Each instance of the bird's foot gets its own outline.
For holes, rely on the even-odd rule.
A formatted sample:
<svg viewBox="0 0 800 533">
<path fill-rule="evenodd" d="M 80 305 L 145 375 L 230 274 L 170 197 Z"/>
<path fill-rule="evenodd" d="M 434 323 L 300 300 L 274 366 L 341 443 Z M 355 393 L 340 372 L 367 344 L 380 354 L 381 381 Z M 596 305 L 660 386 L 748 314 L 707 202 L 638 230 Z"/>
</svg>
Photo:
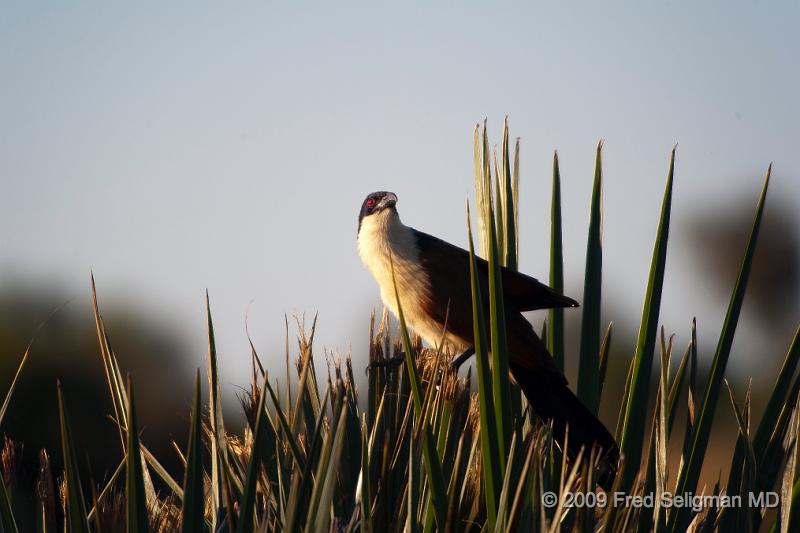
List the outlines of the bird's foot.
<svg viewBox="0 0 800 533">
<path fill-rule="evenodd" d="M 457 371 L 460 367 L 462 365 L 475 353 L 474 347 L 470 347 L 452 361 L 452 366 L 454 371 Z"/>
<path fill-rule="evenodd" d="M 391 368 L 399 366 L 403 364 L 405 360 L 405 354 L 401 352 L 401 354 L 394 357 L 382 359 L 377 360 L 370 362 L 366 369 L 366 373 L 368 374 L 370 370 L 380 368 Z"/>
</svg>

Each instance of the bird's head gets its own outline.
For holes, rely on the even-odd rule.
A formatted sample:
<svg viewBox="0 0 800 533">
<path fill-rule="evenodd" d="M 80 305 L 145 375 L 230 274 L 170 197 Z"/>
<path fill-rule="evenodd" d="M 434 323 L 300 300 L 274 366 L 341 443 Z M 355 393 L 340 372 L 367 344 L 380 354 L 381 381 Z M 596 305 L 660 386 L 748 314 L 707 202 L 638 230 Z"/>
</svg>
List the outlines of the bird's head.
<svg viewBox="0 0 800 533">
<path fill-rule="evenodd" d="M 395 206 L 398 200 L 397 196 L 394 193 L 386 191 L 379 191 L 369 194 L 363 201 L 359 215 L 359 231 L 364 220 L 369 217 L 377 216 L 381 216 L 391 212 L 396 212 Z"/>
</svg>

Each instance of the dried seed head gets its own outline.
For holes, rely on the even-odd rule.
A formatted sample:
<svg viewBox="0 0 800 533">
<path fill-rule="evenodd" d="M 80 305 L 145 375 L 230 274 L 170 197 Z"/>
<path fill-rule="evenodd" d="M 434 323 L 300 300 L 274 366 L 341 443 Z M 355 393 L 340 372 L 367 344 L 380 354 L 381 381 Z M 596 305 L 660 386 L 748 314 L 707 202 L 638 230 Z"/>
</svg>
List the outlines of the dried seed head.
<svg viewBox="0 0 800 533">
<path fill-rule="evenodd" d="M 0 454 L 0 468 L 2 471 L 2 476 L 6 484 L 10 484 L 15 477 L 17 469 L 22 453 L 22 445 L 14 442 L 13 440 L 6 436 Z"/>
<path fill-rule="evenodd" d="M 47 532 L 55 529 L 55 509 L 56 503 L 55 490 L 51 468 L 48 455 L 45 449 L 41 449 L 39 456 L 39 475 L 36 484 L 37 505 L 38 511 L 44 522 L 44 528 Z"/>
<path fill-rule="evenodd" d="M 61 506 L 61 511 L 63 516 L 67 515 L 66 511 L 67 505 L 67 488 L 65 475 L 59 478 L 58 485 L 58 491 L 59 499 Z"/>
</svg>

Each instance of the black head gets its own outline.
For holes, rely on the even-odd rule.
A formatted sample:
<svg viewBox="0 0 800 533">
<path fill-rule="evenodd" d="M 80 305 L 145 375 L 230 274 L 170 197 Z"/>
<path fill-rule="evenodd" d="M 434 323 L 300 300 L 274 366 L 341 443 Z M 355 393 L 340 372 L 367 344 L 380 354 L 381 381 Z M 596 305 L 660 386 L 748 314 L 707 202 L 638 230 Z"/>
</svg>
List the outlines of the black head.
<svg viewBox="0 0 800 533">
<path fill-rule="evenodd" d="M 367 196 L 362 205 L 359 215 L 359 232 L 361 226 L 362 220 L 366 217 L 380 212 L 386 209 L 393 209 L 398 200 L 396 194 L 386 191 L 380 191 L 372 193 Z"/>
</svg>

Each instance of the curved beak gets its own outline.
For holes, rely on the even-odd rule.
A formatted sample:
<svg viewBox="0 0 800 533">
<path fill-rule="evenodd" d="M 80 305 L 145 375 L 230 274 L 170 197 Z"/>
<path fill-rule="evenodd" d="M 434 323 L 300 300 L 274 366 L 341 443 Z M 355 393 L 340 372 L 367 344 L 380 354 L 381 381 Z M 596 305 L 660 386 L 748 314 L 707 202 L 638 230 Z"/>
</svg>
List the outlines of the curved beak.
<svg viewBox="0 0 800 533">
<path fill-rule="evenodd" d="M 382 209 L 395 206 L 398 200 L 396 195 L 393 193 L 388 193 L 382 198 L 377 206 L 378 210 L 382 210 Z"/>
</svg>

